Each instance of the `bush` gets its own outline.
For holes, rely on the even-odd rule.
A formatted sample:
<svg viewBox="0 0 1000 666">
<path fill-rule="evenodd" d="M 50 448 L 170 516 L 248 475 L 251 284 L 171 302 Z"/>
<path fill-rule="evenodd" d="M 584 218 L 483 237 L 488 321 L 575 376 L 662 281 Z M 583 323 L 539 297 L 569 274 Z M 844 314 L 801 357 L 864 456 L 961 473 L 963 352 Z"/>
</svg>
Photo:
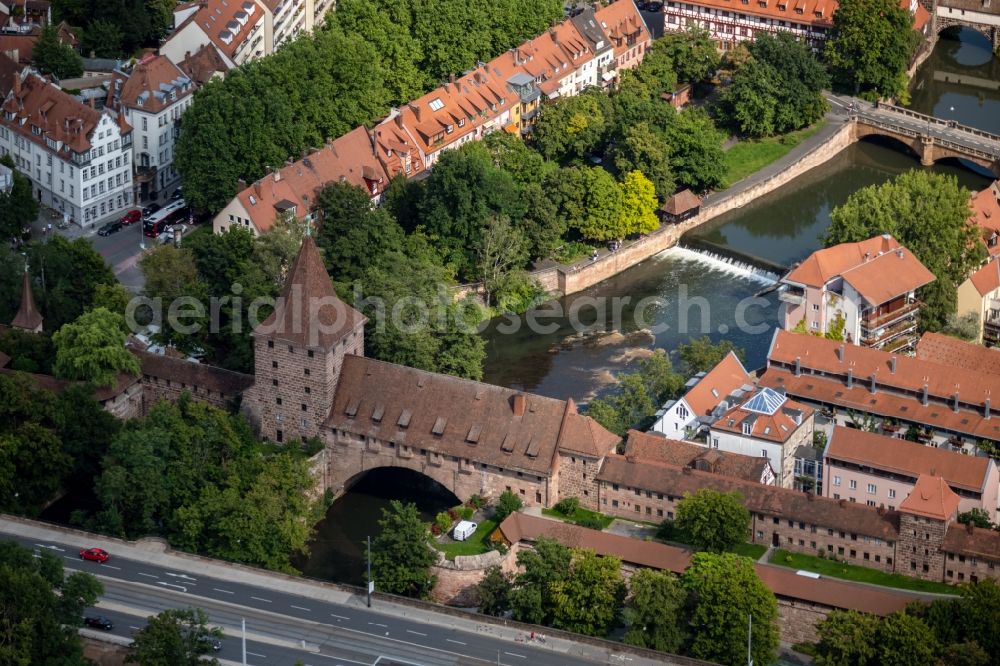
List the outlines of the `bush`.
<svg viewBox="0 0 1000 666">
<path fill-rule="evenodd" d="M 498 522 L 502 522 L 507 516 L 519 510 L 523 507 L 523 503 L 521 499 L 511 491 L 504 491 L 500 496 L 497 502 L 495 510 L 495 517 Z"/>
<path fill-rule="evenodd" d="M 575 521 L 575 524 L 582 527 L 598 530 L 603 530 L 603 522 L 599 518 L 592 516 L 588 516 Z"/>
<path fill-rule="evenodd" d="M 473 494 L 468 500 L 467 505 L 472 507 L 473 509 L 478 510 L 484 507 L 487 503 L 485 498 L 477 494 Z"/>
<path fill-rule="evenodd" d="M 441 512 L 436 515 L 434 525 L 439 531 L 439 533 L 446 533 L 451 526 L 453 520 L 447 512 Z"/>
<path fill-rule="evenodd" d="M 459 511 L 455 508 L 447 510 L 447 514 L 452 521 L 456 521 L 459 517 Z"/>
<path fill-rule="evenodd" d="M 463 506 L 459 512 L 460 518 L 463 520 L 470 520 L 474 514 L 474 510 L 470 507 Z"/>
<path fill-rule="evenodd" d="M 574 515 L 580 504 L 578 497 L 568 497 L 555 504 L 554 509 L 558 512 L 568 517 Z"/>
</svg>

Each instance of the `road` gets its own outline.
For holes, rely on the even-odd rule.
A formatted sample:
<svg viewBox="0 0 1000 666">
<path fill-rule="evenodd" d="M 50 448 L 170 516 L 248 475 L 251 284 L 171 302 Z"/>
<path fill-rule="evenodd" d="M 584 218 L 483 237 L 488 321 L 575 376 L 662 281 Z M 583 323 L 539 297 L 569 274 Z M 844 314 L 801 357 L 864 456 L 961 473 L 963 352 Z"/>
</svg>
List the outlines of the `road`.
<svg viewBox="0 0 1000 666">
<path fill-rule="evenodd" d="M 247 619 L 248 664 L 279 666 L 301 662 L 309 665 L 402 664 L 436 666 L 500 664 L 508 666 L 549 666 L 608 663 L 607 651 L 583 646 L 600 660 L 557 652 L 557 639 L 548 639 L 544 648 L 532 643 L 528 635 L 513 634 L 514 640 L 499 637 L 500 628 L 486 624 L 481 625 L 424 610 L 403 618 L 387 603 L 377 599 L 370 610 L 359 604 L 298 595 L 270 587 L 242 581 L 239 569 L 229 578 L 210 577 L 190 567 L 165 567 L 139 557 L 132 559 L 117 555 L 113 546 L 105 545 L 112 557 L 105 565 L 79 560 L 80 538 L 44 540 L 14 533 L 0 528 L 0 538 L 10 539 L 37 550 L 46 549 L 62 557 L 67 571 L 86 571 L 99 577 L 106 589 L 93 613 L 105 615 L 115 623 L 113 634 L 127 638 L 144 624 L 144 618 L 163 609 L 196 606 L 206 610 L 213 625 L 222 627 L 226 635 L 219 659 L 240 662 L 240 618 Z M 627 662 L 636 666 L 656 661 L 619 657 L 615 663 Z"/>
</svg>

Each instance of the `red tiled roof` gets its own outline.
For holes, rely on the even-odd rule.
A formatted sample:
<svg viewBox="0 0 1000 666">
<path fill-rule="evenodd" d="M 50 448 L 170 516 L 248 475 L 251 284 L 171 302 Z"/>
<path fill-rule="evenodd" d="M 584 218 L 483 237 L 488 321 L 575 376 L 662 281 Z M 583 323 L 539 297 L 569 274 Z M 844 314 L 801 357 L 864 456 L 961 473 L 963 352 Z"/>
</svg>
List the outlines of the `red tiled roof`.
<svg viewBox="0 0 1000 666">
<path fill-rule="evenodd" d="M 855 243 L 844 243 L 815 251 L 787 275 L 783 280 L 818 288 L 824 286 L 828 281 L 850 269 L 864 263 L 866 253 L 871 258 L 894 250 L 901 246 L 894 238 L 886 234 Z"/>
<path fill-rule="evenodd" d="M 228 56 L 232 57 L 257 23 L 263 20 L 263 13 L 253 0 L 206 0 L 200 9 L 188 19 L 197 24 L 220 50 Z M 230 38 L 227 44 L 226 36 Z"/>
<path fill-rule="evenodd" d="M 970 220 L 981 228 L 984 241 L 987 245 L 989 253 L 994 256 L 1000 255 L 1000 241 L 990 247 L 989 240 L 1000 233 L 1000 179 L 982 190 L 972 195 L 970 205 L 972 212 Z"/>
<path fill-rule="evenodd" d="M 701 206 L 701 199 L 694 194 L 690 189 L 685 189 L 680 192 L 671 196 L 662 207 L 661 210 L 671 215 L 680 215 Z"/>
<path fill-rule="evenodd" d="M 696 416 L 704 416 L 710 414 L 715 407 L 730 394 L 744 385 L 753 383 L 751 376 L 747 373 L 735 353 L 730 352 L 726 357 L 697 382 L 682 398 L 686 402 Z"/>
<path fill-rule="evenodd" d="M 0 54 L 3 54 L 13 59 L 16 52 L 16 59 L 20 64 L 27 65 L 31 64 L 33 59 L 33 49 L 39 38 L 39 34 L 12 34 L 0 33 Z"/>
<path fill-rule="evenodd" d="M 939 520 L 946 521 L 953 517 L 957 510 L 960 502 L 959 496 L 953 492 L 943 477 L 921 474 L 909 495 L 899 506 L 900 511 Z"/>
<path fill-rule="evenodd" d="M 3 105 L 3 110 L 16 114 L 13 120 L 0 119 L 5 126 L 27 139 L 46 147 L 45 137 L 64 144 L 59 153 L 66 157 L 70 150 L 82 153 L 90 149 L 90 136 L 101 119 L 102 113 L 80 102 L 35 74 L 29 74 L 20 82 L 20 90 L 12 90 Z M 39 135 L 32 132 L 32 125 L 40 129 Z M 23 126 L 19 121 L 20 117 L 25 119 Z"/>
<path fill-rule="evenodd" d="M 916 347 L 916 358 L 943 365 L 970 371 L 1000 375 L 1000 349 L 986 347 L 961 340 L 957 338 L 939 333 L 925 332 L 918 341 Z"/>
<path fill-rule="evenodd" d="M 339 299 L 312 236 L 308 235 L 303 238 L 302 244 L 272 314 L 254 330 L 253 335 L 285 341 L 301 347 L 330 349 L 347 335 L 363 324 L 365 320 L 362 314 Z"/>
<path fill-rule="evenodd" d="M 132 349 L 132 353 L 139 359 L 142 374 L 163 379 L 210 391 L 214 391 L 226 396 L 236 396 L 254 384 L 253 375 L 246 375 L 221 368 L 158 354 Z"/>
<path fill-rule="evenodd" d="M 969 278 L 980 295 L 985 297 L 994 291 L 1000 288 L 1000 255 L 996 256 L 984 266 L 972 274 Z"/>
<path fill-rule="evenodd" d="M 2 49 L 0 49 L 0 99 L 5 98 L 8 92 L 13 88 L 14 82 L 14 78 L 18 76 L 24 67 L 2 53 Z"/>
<path fill-rule="evenodd" d="M 135 65 L 130 74 L 126 76 L 116 73 L 117 78 L 124 78 L 120 91 L 115 95 L 113 80 L 109 93 L 109 98 L 117 97 L 118 102 L 125 106 L 151 113 L 155 113 L 192 94 L 194 87 L 186 75 L 165 56 L 159 55 L 141 61 Z M 172 93 L 176 96 L 172 99 L 168 96 Z"/>
<path fill-rule="evenodd" d="M 952 522 L 948 527 L 942 546 L 942 551 L 989 559 L 995 561 L 1000 560 L 1000 533 L 993 529 L 978 528 L 971 524 L 965 525 Z"/>
<path fill-rule="evenodd" d="M 760 458 L 722 451 L 693 443 L 669 439 L 656 433 L 646 433 L 629 429 L 624 456 L 628 459 L 637 462 L 651 461 L 698 469 L 753 482 L 760 482 L 766 468 L 770 466 L 767 458 Z"/>
<path fill-rule="evenodd" d="M 826 457 L 877 469 L 900 473 L 917 478 L 922 475 L 942 477 L 949 485 L 977 492 L 983 492 L 992 459 L 985 457 L 971 456 L 909 441 L 868 432 L 859 429 L 835 426 L 826 451 Z"/>
<path fill-rule="evenodd" d="M 616 57 L 640 43 L 650 41 L 650 36 L 643 19 L 633 2 L 626 0 L 619 0 L 595 11 L 595 16 L 598 23 L 602 27 L 614 46 L 614 51 Z M 630 45 L 627 38 L 634 37 L 634 43 Z"/>
<path fill-rule="evenodd" d="M 226 73 L 229 69 L 216 47 L 211 44 L 205 44 L 192 54 L 188 55 L 178 63 L 179 68 L 191 79 L 196 83 L 201 85 L 209 81 L 217 73 Z"/>
<path fill-rule="evenodd" d="M 744 435 L 743 424 L 749 420 L 751 424 L 750 436 L 758 439 L 783 443 L 789 439 L 814 412 L 812 408 L 787 398 L 780 408 L 772 414 L 764 414 L 748 410 L 744 407 L 756 394 L 745 396 L 740 404 L 731 408 L 711 425 L 712 429 Z M 799 421 L 794 420 L 797 416 Z"/>
</svg>

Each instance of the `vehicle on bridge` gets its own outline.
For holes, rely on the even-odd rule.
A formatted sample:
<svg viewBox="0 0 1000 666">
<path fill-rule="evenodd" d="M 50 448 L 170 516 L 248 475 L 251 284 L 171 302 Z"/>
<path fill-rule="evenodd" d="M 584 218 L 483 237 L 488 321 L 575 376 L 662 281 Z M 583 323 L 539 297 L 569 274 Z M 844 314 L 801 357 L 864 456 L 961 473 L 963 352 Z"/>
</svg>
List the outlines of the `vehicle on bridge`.
<svg viewBox="0 0 1000 666">
<path fill-rule="evenodd" d="M 89 627 L 100 629 L 106 631 L 111 631 L 114 626 L 111 620 L 103 616 L 84 616 L 84 624 Z"/>
</svg>

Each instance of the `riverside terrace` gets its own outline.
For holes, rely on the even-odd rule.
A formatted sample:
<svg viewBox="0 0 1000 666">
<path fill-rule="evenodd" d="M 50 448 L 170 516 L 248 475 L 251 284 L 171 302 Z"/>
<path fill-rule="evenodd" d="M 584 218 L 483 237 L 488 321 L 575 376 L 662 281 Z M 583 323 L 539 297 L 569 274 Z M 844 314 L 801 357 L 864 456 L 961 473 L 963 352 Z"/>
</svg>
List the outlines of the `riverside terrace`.
<svg viewBox="0 0 1000 666">
<path fill-rule="evenodd" d="M 842 343 L 815 336 L 776 330 L 769 350 L 766 370 L 759 380 L 760 385 L 783 391 L 790 397 L 819 409 L 830 425 L 853 425 L 856 418 L 870 416 L 882 427 L 916 428 L 922 443 L 974 452 L 977 442 L 983 440 L 1000 444 L 1000 419 L 991 406 L 991 392 L 996 389 L 1000 395 L 1000 381 L 994 374 Z"/>
</svg>

